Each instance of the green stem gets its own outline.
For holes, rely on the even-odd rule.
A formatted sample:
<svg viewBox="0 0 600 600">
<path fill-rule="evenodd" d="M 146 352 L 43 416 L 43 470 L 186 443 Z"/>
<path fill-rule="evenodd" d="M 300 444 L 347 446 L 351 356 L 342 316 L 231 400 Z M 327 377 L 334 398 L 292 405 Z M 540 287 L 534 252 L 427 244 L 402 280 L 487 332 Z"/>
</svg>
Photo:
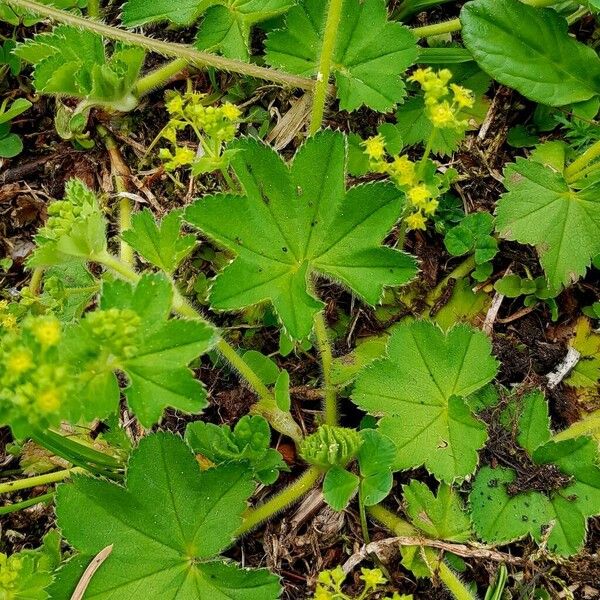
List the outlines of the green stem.
<svg viewBox="0 0 600 600">
<path fill-rule="evenodd" d="M 52 500 L 54 496 L 54 492 L 50 492 L 45 494 L 34 497 L 20 502 L 14 503 L 0 507 L 0 516 L 8 514 L 22 510 L 36 505 L 40 503 L 46 503 Z"/>
<path fill-rule="evenodd" d="M 274 396 L 256 373 L 229 343 L 221 337 L 216 344 L 216 348 L 223 357 L 242 377 L 259 396 L 259 402 L 252 407 L 252 412 L 262 415 L 270 422 L 274 429 L 289 437 L 297 443 L 303 438 L 302 432 L 290 413 L 279 409 Z M 106 251 L 91 258 L 94 262 L 98 262 L 122 278 L 132 283 L 137 283 L 141 276 L 130 266 Z M 178 314 L 187 318 L 200 320 L 210 326 L 214 326 L 182 296 L 177 287 L 173 283 L 173 311 Z"/>
<path fill-rule="evenodd" d="M 378 504 L 370 507 L 366 510 L 374 519 L 378 521 L 397 536 L 402 537 L 413 537 L 421 535 L 419 531 L 407 521 Z"/>
<path fill-rule="evenodd" d="M 428 314 L 429 310 L 442 295 L 446 287 L 451 279 L 459 280 L 467 276 L 476 266 L 474 255 L 470 255 L 460 263 L 445 277 L 438 284 L 434 289 L 430 291 L 426 298 L 425 302 L 427 307 L 425 314 Z"/>
<path fill-rule="evenodd" d="M 330 76 L 333 54 L 337 33 L 340 23 L 343 0 L 329 0 L 327 16 L 320 56 L 317 74 L 317 80 L 314 88 L 312 109 L 310 127 L 309 131 L 311 135 L 315 133 L 320 129 L 323 120 L 325 105 L 328 93 Z"/>
<path fill-rule="evenodd" d="M 418 178 L 422 179 L 429 157 L 431 153 L 435 137 L 437 134 L 437 128 L 433 127 L 430 135 L 426 144 L 423 155 L 419 163 L 417 174 Z"/>
<path fill-rule="evenodd" d="M 98 19 L 101 15 L 100 0 L 87 0 L 87 11 L 88 17 Z"/>
<path fill-rule="evenodd" d="M 362 533 L 364 543 L 367 545 L 370 543 L 370 537 L 368 528 L 368 524 L 362 489 L 362 485 L 359 485 L 358 499 L 359 509 L 359 514 Z"/>
<path fill-rule="evenodd" d="M 565 170 L 564 173 L 565 178 L 568 183 L 572 183 L 578 179 L 580 172 L 584 170 L 588 165 L 590 163 L 600 157 L 600 141 L 597 141 L 568 166 Z"/>
<path fill-rule="evenodd" d="M 165 65 L 154 70 L 139 79 L 136 83 L 134 89 L 134 94 L 138 97 L 142 97 L 150 93 L 156 89 L 163 87 L 170 79 L 188 67 L 188 60 L 181 58 L 176 58 Z"/>
<path fill-rule="evenodd" d="M 0 494 L 4 493 L 8 493 L 31 488 L 43 485 L 47 485 L 65 480 L 75 474 L 79 474 L 87 472 L 84 469 L 77 467 L 72 468 L 32 477 L 20 479 L 0 484 Z"/>
<path fill-rule="evenodd" d="M 39 295 L 42 280 L 44 271 L 44 267 L 36 267 L 33 271 L 29 286 L 29 290 L 32 295 L 35 296 Z"/>
<path fill-rule="evenodd" d="M 329 425 L 337 425 L 339 420 L 338 407 L 335 387 L 332 382 L 331 375 L 333 363 L 333 356 L 323 311 L 319 311 L 315 316 L 314 323 L 315 338 L 321 359 L 324 384 L 324 403 L 325 423 Z"/>
<path fill-rule="evenodd" d="M 322 475 L 322 470 L 315 466 L 311 466 L 293 483 L 261 505 L 247 512 L 241 525 L 236 534 L 238 536 L 242 535 L 248 532 L 297 501 L 314 487 Z"/>
<path fill-rule="evenodd" d="M 412 28 L 411 30 L 418 39 L 431 37 L 443 34 L 456 32 L 461 30 L 462 26 L 461 22 L 459 18 L 449 20 L 430 25 Z M 521 0 L 522 2 L 531 6 L 540 7 L 546 7 L 555 4 L 559 0 Z"/>
<path fill-rule="evenodd" d="M 34 0 L 3 0 L 6 4 L 27 10 L 62 23 L 90 31 L 109 39 L 139 46 L 149 51 L 173 58 L 184 59 L 190 64 L 200 67 L 212 67 L 219 70 L 227 71 L 276 83 L 286 86 L 312 91 L 316 85 L 313 79 L 294 75 L 277 70 L 258 66 L 254 64 L 217 55 L 197 50 L 188 45 L 158 40 L 110 26 L 98 21 L 84 18 L 72 13 L 39 3 Z"/>
</svg>

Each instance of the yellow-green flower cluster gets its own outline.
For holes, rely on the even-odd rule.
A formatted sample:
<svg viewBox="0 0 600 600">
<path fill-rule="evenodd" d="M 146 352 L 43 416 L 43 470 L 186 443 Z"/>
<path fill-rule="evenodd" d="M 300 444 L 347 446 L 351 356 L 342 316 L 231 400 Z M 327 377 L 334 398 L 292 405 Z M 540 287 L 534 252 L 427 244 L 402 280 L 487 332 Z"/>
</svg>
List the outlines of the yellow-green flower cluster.
<svg viewBox="0 0 600 600">
<path fill-rule="evenodd" d="M 57 349 L 62 337 L 61 324 L 55 316 L 26 317 L 19 326 L 2 336 L 0 347 L 0 404 L 4 418 L 6 412 L 10 413 L 10 423 L 22 420 L 32 423 L 48 424 L 56 422 L 61 409 L 71 390 L 71 380 L 69 367 L 61 362 L 58 357 Z"/>
<path fill-rule="evenodd" d="M 93 213 L 99 210 L 96 196 L 80 179 L 71 179 L 66 183 L 64 200 L 56 200 L 49 204 L 48 209 L 48 219 L 44 227 L 39 230 L 38 234 L 40 238 L 47 240 L 55 240 L 63 236 L 71 233 L 81 219 L 84 219 Z"/>
<path fill-rule="evenodd" d="M 12 591 L 16 589 L 23 566 L 23 558 L 17 555 L 8 556 L 0 552 L 0 590 L 4 594 L 0 597 L 12 598 L 11 590 Z"/>
<path fill-rule="evenodd" d="M 172 144 L 173 148 L 162 148 L 159 153 L 160 158 L 164 161 L 165 170 L 171 171 L 184 166 L 191 166 L 200 159 L 207 157 L 215 163 L 215 169 L 220 168 L 219 161 L 222 155 L 223 145 L 233 140 L 238 130 L 241 113 L 238 107 L 229 102 L 216 106 L 206 105 L 207 100 L 205 94 L 190 92 L 183 94 L 172 92 L 167 99 L 166 108 L 170 116 L 170 120 L 161 135 Z M 195 133 L 201 146 L 198 153 L 187 147 L 179 145 L 178 138 L 178 133 L 189 127 Z"/>
<path fill-rule="evenodd" d="M 443 129 L 447 128 L 464 131 L 468 126 L 468 121 L 461 117 L 461 111 L 466 108 L 472 108 L 474 104 L 474 98 L 471 91 L 461 86 L 454 84 L 449 84 L 453 74 L 446 68 L 436 72 L 429 67 L 425 69 L 417 69 L 408 80 L 418 83 L 424 92 L 425 110 L 428 118 L 435 128 Z"/>
<path fill-rule="evenodd" d="M 423 179 L 418 164 L 410 160 L 407 155 L 401 155 L 388 159 L 385 149 L 385 139 L 379 134 L 364 141 L 363 145 L 370 162 L 370 166 L 373 171 L 387 174 L 397 187 L 406 194 L 408 212 L 405 219 L 408 229 L 413 230 L 420 229 L 425 231 L 428 218 L 434 214 L 439 204 L 438 198 L 442 192 L 436 182 L 426 183 Z"/>
<path fill-rule="evenodd" d="M 138 349 L 136 343 L 141 319 L 137 313 L 129 309 L 110 308 L 106 310 L 99 310 L 88 313 L 84 320 L 84 326 L 93 338 L 97 346 L 106 349 L 117 359 L 126 359 L 135 355 Z"/>
<path fill-rule="evenodd" d="M 9 303 L 4 300 L 0 300 L 0 335 L 5 332 L 12 331 L 16 330 L 17 324 L 17 319 L 15 315 L 9 310 Z"/>
<path fill-rule="evenodd" d="M 318 577 L 314 600 L 363 600 L 378 592 L 382 586 L 386 584 L 387 580 L 380 569 L 375 569 L 361 568 L 361 574 L 360 578 L 364 584 L 364 589 L 357 597 L 349 596 L 342 591 L 342 586 L 346 578 L 346 574 L 340 566 L 334 569 L 320 572 Z M 412 596 L 401 596 L 395 592 L 392 597 L 387 596 L 381 600 L 412 600 Z"/>
</svg>

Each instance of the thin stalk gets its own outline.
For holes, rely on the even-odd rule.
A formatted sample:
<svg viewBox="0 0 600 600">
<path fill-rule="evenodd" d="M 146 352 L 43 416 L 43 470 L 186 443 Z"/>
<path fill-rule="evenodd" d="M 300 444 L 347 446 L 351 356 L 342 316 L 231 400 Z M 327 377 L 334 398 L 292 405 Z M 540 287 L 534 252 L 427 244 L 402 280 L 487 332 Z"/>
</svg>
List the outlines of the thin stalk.
<svg viewBox="0 0 600 600">
<path fill-rule="evenodd" d="M 564 172 L 565 178 L 568 183 L 572 183 L 578 179 L 580 172 L 584 170 L 590 163 L 600 157 L 600 141 L 597 141 L 566 168 Z"/>
<path fill-rule="evenodd" d="M 98 125 L 97 130 L 108 152 L 111 165 L 111 172 L 114 182 L 116 191 L 120 194 L 128 191 L 128 186 L 127 182 L 131 174 L 129 168 L 123 159 L 115 139 L 104 126 Z M 132 201 L 123 195 L 119 200 L 118 211 L 118 219 L 119 235 L 131 228 L 131 221 L 133 206 Z M 132 248 L 122 239 L 120 241 L 120 259 L 129 265 L 133 265 L 134 259 L 134 253 Z"/>
<path fill-rule="evenodd" d="M 274 429 L 289 437 L 297 443 L 303 438 L 302 432 L 290 413 L 279 409 L 274 396 L 251 367 L 225 339 L 221 338 L 216 342 L 216 348 L 223 357 L 242 377 L 258 395 L 260 401 L 251 408 L 252 412 L 262 415 L 270 422 Z M 122 278 L 132 283 L 137 283 L 141 276 L 130 266 L 108 252 L 104 252 L 91 258 L 94 262 L 98 262 Z M 213 325 L 203 315 L 187 302 L 174 284 L 173 286 L 174 294 L 172 311 L 187 318 L 200 320 L 209 325 Z"/>
<path fill-rule="evenodd" d="M 29 290 L 33 296 L 37 296 L 39 294 L 42 280 L 44 271 L 44 267 L 36 267 L 33 271 L 29 286 Z"/>
<path fill-rule="evenodd" d="M 322 475 L 322 470 L 315 466 L 311 466 L 295 481 L 289 486 L 282 491 L 270 498 L 269 500 L 253 509 L 248 510 L 245 515 L 241 527 L 236 531 L 236 536 L 242 535 L 252 530 L 278 513 L 297 501 L 312 489 L 319 480 Z"/>
<path fill-rule="evenodd" d="M 433 147 L 434 140 L 437 134 L 437 128 L 433 127 L 430 135 L 427 141 L 422 158 L 421 159 L 417 171 L 418 178 L 422 178 L 425 168 Z"/>
<path fill-rule="evenodd" d="M 368 507 L 367 511 L 369 515 L 386 527 L 398 537 L 412 537 L 421 535 L 419 531 L 407 521 L 378 504 L 374 506 Z"/>
<path fill-rule="evenodd" d="M 188 67 L 188 60 L 181 58 L 177 58 L 141 77 L 136 83 L 134 87 L 134 93 L 138 98 L 146 95 L 150 93 L 154 90 L 162 87 L 173 77 Z"/>
<path fill-rule="evenodd" d="M 87 13 L 89 17 L 97 19 L 101 17 L 101 13 L 100 0 L 87 0 Z"/>
<path fill-rule="evenodd" d="M 0 494 L 4 493 L 8 493 L 31 488 L 43 485 L 47 485 L 59 482 L 69 478 L 75 474 L 86 473 L 85 469 L 75 467 L 72 468 L 32 477 L 19 479 L 14 481 L 7 482 L 0 484 Z"/>
<path fill-rule="evenodd" d="M 424 38 L 431 37 L 443 34 L 456 32 L 461 30 L 462 26 L 461 22 L 459 18 L 453 19 L 430 25 L 411 28 L 414 35 L 419 39 Z M 557 3 L 558 0 L 520 0 L 525 4 L 536 7 L 547 7 Z"/>
<path fill-rule="evenodd" d="M 334 48 L 338 29 L 340 23 L 343 0 L 329 0 L 328 10 L 320 56 L 317 74 L 317 79 L 314 89 L 310 128 L 309 130 L 311 135 L 315 133 L 320 129 L 323 120 L 325 105 L 328 93 L 331 68 Z"/>
<path fill-rule="evenodd" d="M 333 356 L 324 315 L 322 310 L 315 315 L 314 324 L 315 337 L 321 359 L 325 392 L 324 403 L 325 423 L 329 425 L 337 425 L 339 420 L 338 407 L 335 387 L 332 382 L 331 375 L 333 363 Z"/>
<path fill-rule="evenodd" d="M 6 4 L 27 10 L 59 22 L 96 33 L 108 39 L 142 47 L 149 51 L 169 57 L 184 59 L 190 64 L 200 67 L 212 67 L 216 69 L 231 72 L 272 82 L 286 86 L 312 91 L 315 86 L 315 81 L 309 78 L 293 75 L 279 70 L 262 67 L 249 63 L 197 50 L 188 45 L 158 40 L 110 26 L 98 21 L 84 18 L 72 13 L 39 3 L 34 0 L 4 0 Z"/>
<path fill-rule="evenodd" d="M 359 510 L 359 514 L 362 533 L 364 544 L 367 545 L 370 543 L 370 537 L 368 528 L 368 524 L 362 489 L 362 485 L 359 485 L 358 498 Z"/>
<path fill-rule="evenodd" d="M 54 496 L 54 492 L 50 492 L 45 494 L 19 502 L 7 505 L 0 507 L 0 516 L 8 514 L 22 510 L 36 505 L 40 503 L 46 503 L 52 500 Z"/>
</svg>

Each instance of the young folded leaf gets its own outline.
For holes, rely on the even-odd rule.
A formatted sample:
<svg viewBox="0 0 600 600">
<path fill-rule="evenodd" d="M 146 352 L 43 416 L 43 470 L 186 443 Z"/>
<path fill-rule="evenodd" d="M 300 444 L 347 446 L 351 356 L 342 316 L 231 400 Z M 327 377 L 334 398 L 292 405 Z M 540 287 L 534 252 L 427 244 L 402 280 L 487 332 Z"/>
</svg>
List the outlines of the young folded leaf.
<svg viewBox="0 0 600 600">
<path fill-rule="evenodd" d="M 463 41 L 481 68 L 499 82 L 515 89 L 529 99 L 551 106 L 559 106 L 584 101 L 600 94 L 600 59 L 594 49 L 579 42 L 568 34 L 567 21 L 553 9 L 532 7 L 518 0 L 475 0 L 465 3 L 461 12 L 462 34 Z"/>
<path fill-rule="evenodd" d="M 503 195 L 497 206 L 496 228 L 502 237 L 522 243 L 535 245 L 551 288 L 558 289 L 575 281 L 586 272 L 594 256 L 600 252 L 600 183 L 581 190 L 574 190 L 566 182 L 563 174 L 534 160 L 518 159 L 504 169 L 504 184 L 508 192 Z"/>
<path fill-rule="evenodd" d="M 379 430 L 394 441 L 399 450 L 394 469 L 406 469 L 423 465 L 439 480 L 448 482 L 465 477 L 474 472 L 478 461 L 478 451 L 487 439 L 486 426 L 473 415 L 464 398 L 481 388 L 495 377 L 498 365 L 491 355 L 491 345 L 485 334 L 465 325 L 456 325 L 446 334 L 434 324 L 426 321 L 418 321 L 393 328 L 388 349 L 388 357 L 366 368 L 357 379 L 352 399 L 358 406 L 374 415 L 382 415 Z"/>
<path fill-rule="evenodd" d="M 278 16 L 286 11 L 294 4 L 294 0 L 184 0 L 180 2 L 169 0 L 129 0 L 124 4 L 122 18 L 124 26 L 131 27 L 167 20 L 180 26 L 190 26 L 204 15 L 197 34 L 196 45 L 199 49 L 220 52 L 226 56 L 248 61 L 250 36 L 253 25 Z"/>
<path fill-rule="evenodd" d="M 89 477 L 78 477 L 71 484 L 60 486 L 57 492 L 57 519 L 64 536 L 81 553 L 59 571 L 54 589 L 56 599 L 70 597 L 84 568 L 98 552 L 112 544 L 112 552 L 91 579 L 85 595 L 94 599 L 126 598 L 130 600 L 163 600 L 168 597 L 183 600 L 275 600 L 281 591 L 278 578 L 264 569 L 243 569 L 219 555 L 231 544 L 254 486 L 250 475 L 243 467 L 231 465 L 201 471 L 192 453 L 179 436 L 158 432 L 143 439 L 131 456 L 127 474 L 127 488 Z"/>
<path fill-rule="evenodd" d="M 380 301 L 384 286 L 403 285 L 416 274 L 415 260 L 406 254 L 380 244 L 401 214 L 403 203 L 402 195 L 392 184 L 376 183 L 345 189 L 346 141 L 344 134 L 325 131 L 308 140 L 300 149 L 289 167 L 272 149 L 254 139 L 244 139 L 229 146 L 237 149 L 230 163 L 245 192 L 244 196 L 221 194 L 198 200 L 186 210 L 185 219 L 212 239 L 236 253 L 236 259 L 218 275 L 211 290 L 210 301 L 213 309 L 236 310 L 267 300 L 271 301 L 285 329 L 296 340 L 304 339 L 311 333 L 314 315 L 324 306 L 314 295 L 312 276 L 318 273 L 336 279 L 372 306 Z"/>
<path fill-rule="evenodd" d="M 144 61 L 145 51 L 140 48 L 116 44 L 112 55 L 107 56 L 103 38 L 95 33 L 73 27 L 61 25 L 55 28 L 52 32 L 37 34 L 33 39 L 18 45 L 14 52 L 20 59 L 34 64 L 34 86 L 39 93 L 70 96 L 81 99 L 87 106 L 100 105 L 121 111 L 129 111 L 138 104 L 133 92 L 133 88 Z"/>
<path fill-rule="evenodd" d="M 336 37 L 332 67 L 341 108 L 345 110 L 355 110 L 364 105 L 381 112 L 388 112 L 405 97 L 405 86 L 401 76 L 407 68 L 413 64 L 417 57 L 416 39 L 409 29 L 399 23 L 387 21 L 387 10 L 384 0 L 344 0 L 340 25 Z M 266 60 L 271 65 L 299 75 L 308 76 L 318 76 L 319 53 L 322 46 L 328 3 L 321 0 L 303 0 L 289 11 L 286 29 L 273 31 L 268 35 L 266 43 Z"/>
</svg>

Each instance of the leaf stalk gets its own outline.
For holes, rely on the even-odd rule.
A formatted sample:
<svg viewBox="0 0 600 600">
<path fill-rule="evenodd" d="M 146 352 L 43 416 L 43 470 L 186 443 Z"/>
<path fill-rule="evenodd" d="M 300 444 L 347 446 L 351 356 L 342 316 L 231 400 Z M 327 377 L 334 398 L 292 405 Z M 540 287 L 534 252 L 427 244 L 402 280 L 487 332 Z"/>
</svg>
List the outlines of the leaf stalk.
<svg viewBox="0 0 600 600">
<path fill-rule="evenodd" d="M 325 423 L 329 425 L 337 425 L 339 420 L 338 404 L 336 394 L 336 389 L 332 382 L 332 377 L 331 377 L 333 362 L 332 350 L 325 320 L 324 313 L 321 311 L 315 315 L 314 326 L 315 338 L 321 359 L 325 393 L 324 400 Z"/>
</svg>

